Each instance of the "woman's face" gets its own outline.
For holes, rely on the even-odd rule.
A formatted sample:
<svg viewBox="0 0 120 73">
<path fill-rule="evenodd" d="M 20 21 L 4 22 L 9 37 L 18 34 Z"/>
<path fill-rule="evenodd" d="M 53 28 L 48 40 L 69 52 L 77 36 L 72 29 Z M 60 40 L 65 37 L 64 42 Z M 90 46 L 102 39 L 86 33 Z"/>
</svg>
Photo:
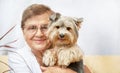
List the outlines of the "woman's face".
<svg viewBox="0 0 120 73">
<path fill-rule="evenodd" d="M 28 44 L 32 49 L 39 50 L 43 50 L 47 49 L 49 45 L 49 41 L 46 35 L 47 27 L 47 26 L 49 23 L 49 18 L 50 14 L 46 13 L 45 13 L 41 15 L 37 15 L 30 18 L 26 20 L 25 25 L 23 32 L 25 39 Z"/>
</svg>

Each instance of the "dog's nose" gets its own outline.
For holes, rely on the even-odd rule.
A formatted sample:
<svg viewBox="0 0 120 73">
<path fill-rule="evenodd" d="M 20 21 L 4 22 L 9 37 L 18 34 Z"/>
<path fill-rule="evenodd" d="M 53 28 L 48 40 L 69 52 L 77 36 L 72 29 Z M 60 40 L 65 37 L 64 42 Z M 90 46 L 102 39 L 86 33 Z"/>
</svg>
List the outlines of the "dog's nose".
<svg viewBox="0 0 120 73">
<path fill-rule="evenodd" d="M 59 34 L 60 38 L 64 38 L 64 34 L 60 34 L 60 36 Z"/>
</svg>

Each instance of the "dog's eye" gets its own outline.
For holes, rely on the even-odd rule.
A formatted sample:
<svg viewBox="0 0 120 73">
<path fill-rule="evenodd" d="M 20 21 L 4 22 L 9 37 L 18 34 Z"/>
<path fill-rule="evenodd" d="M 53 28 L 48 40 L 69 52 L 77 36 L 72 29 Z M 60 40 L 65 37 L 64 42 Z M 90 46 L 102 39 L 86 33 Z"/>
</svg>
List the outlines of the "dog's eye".
<svg viewBox="0 0 120 73">
<path fill-rule="evenodd" d="M 59 29 L 59 26 L 56 26 L 57 29 Z"/>
<path fill-rule="evenodd" d="M 69 27 L 67 27 L 68 32 L 70 30 L 72 29 Z"/>
</svg>

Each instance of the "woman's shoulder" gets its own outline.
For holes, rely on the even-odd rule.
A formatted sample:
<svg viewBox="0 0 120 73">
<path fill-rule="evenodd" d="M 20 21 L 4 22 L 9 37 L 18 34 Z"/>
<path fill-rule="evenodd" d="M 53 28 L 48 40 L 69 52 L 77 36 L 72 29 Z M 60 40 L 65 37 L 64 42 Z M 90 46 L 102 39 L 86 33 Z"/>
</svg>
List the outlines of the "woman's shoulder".
<svg viewBox="0 0 120 73">
<path fill-rule="evenodd" d="M 13 49 L 15 50 L 10 50 L 8 54 L 8 58 L 25 58 L 31 56 L 32 54 L 28 47 L 26 46 L 22 46 L 24 47 Z"/>
</svg>

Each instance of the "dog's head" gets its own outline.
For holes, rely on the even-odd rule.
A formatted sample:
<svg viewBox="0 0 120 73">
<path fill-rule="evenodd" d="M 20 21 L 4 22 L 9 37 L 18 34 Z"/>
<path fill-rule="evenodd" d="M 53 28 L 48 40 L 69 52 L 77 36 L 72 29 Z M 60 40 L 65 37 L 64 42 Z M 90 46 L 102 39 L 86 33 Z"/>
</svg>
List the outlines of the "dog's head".
<svg viewBox="0 0 120 73">
<path fill-rule="evenodd" d="M 65 45 L 63 46 L 75 44 L 77 41 L 78 35 L 78 31 L 81 25 L 82 20 L 83 22 L 82 18 L 75 18 L 64 16 L 62 16 L 58 13 L 54 13 L 56 14 L 51 15 L 50 19 L 51 21 L 50 25 L 49 25 L 47 34 L 49 38 L 53 45 L 60 46 L 62 46 Z"/>
</svg>

